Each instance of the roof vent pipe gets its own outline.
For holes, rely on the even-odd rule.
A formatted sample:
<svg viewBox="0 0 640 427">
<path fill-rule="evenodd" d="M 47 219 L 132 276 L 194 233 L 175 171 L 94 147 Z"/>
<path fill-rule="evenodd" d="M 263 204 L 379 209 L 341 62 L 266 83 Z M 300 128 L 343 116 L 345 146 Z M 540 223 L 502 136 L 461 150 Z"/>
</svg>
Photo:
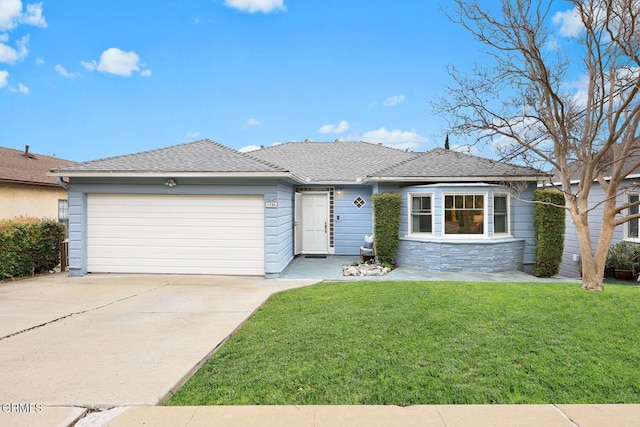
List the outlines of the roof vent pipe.
<svg viewBox="0 0 640 427">
<path fill-rule="evenodd" d="M 29 145 L 25 145 L 25 150 L 23 155 L 26 157 L 29 157 Z"/>
</svg>

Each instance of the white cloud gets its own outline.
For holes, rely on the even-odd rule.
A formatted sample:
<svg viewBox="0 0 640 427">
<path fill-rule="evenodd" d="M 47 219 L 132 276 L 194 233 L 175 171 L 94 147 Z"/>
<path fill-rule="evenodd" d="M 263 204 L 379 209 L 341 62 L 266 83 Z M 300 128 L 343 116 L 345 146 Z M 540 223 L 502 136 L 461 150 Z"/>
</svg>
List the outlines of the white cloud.
<svg viewBox="0 0 640 427">
<path fill-rule="evenodd" d="M 134 72 L 139 72 L 141 76 L 146 77 L 151 76 L 151 70 L 147 69 L 141 70 L 141 65 L 139 56 L 133 51 L 126 52 L 116 48 L 110 48 L 102 52 L 99 61 L 81 61 L 81 65 L 89 71 L 99 70 L 97 71 L 128 77 Z"/>
<path fill-rule="evenodd" d="M 414 130 L 408 131 L 394 130 L 388 131 L 385 126 L 378 129 L 365 132 L 362 136 L 362 140 L 374 143 L 381 143 L 384 145 L 399 149 L 404 149 L 415 150 L 420 149 L 421 145 L 427 142 L 427 138 L 423 137 Z"/>
<path fill-rule="evenodd" d="M 329 124 L 323 125 L 318 131 L 319 133 L 328 134 L 326 133 L 331 133 L 340 134 L 346 132 L 349 128 L 349 123 L 343 120 L 338 124 L 337 125 Z"/>
<path fill-rule="evenodd" d="M 13 89 L 14 92 L 18 92 L 24 94 L 29 94 L 29 88 L 21 83 L 19 83 L 17 89 Z"/>
<path fill-rule="evenodd" d="M 0 30 L 8 30 L 14 28 L 17 24 L 18 19 L 22 12 L 22 5 L 21 0 L 3 0 L 0 4 Z"/>
<path fill-rule="evenodd" d="M 561 35 L 568 37 L 578 37 L 585 28 L 580 15 L 578 11 L 574 8 L 568 10 L 563 12 L 558 12 L 554 15 L 553 19 L 553 23 L 560 25 L 559 31 Z"/>
<path fill-rule="evenodd" d="M 245 12 L 253 13 L 260 12 L 265 13 L 269 13 L 278 10 L 287 10 L 284 4 L 284 0 L 225 0 L 225 5 L 232 8 Z"/>
<path fill-rule="evenodd" d="M 27 4 L 25 13 L 22 12 L 22 0 L 2 0 L 0 3 L 0 31 L 15 29 L 19 24 L 24 24 L 42 27 L 47 27 L 46 19 L 42 14 L 42 3 Z"/>
<path fill-rule="evenodd" d="M 196 131 L 188 131 L 185 136 L 187 138 L 191 138 L 189 139 L 196 138 L 200 137 L 200 132 Z"/>
<path fill-rule="evenodd" d="M 94 60 L 89 62 L 87 61 L 81 61 L 81 65 L 86 69 L 89 71 L 95 71 L 95 68 L 96 70 L 98 63 Z"/>
<path fill-rule="evenodd" d="M 241 153 L 245 153 L 258 150 L 264 148 L 264 147 L 256 145 L 251 145 L 240 148 L 238 151 Z"/>
<path fill-rule="evenodd" d="M 45 60 L 41 58 L 37 58 L 35 61 L 37 65 L 41 65 L 45 64 Z"/>
<path fill-rule="evenodd" d="M 243 127 L 245 128 L 258 126 L 261 124 L 260 121 L 254 118 L 250 118 L 245 122 Z"/>
<path fill-rule="evenodd" d="M 385 99 L 383 103 L 384 105 L 389 107 L 393 107 L 405 101 L 405 96 L 403 95 L 395 95 Z"/>
<path fill-rule="evenodd" d="M 73 79 L 79 76 L 79 73 L 72 73 L 66 70 L 62 65 L 58 64 L 54 66 L 54 69 L 57 73 L 66 78 Z"/>
<path fill-rule="evenodd" d="M 26 35 L 19 39 L 16 43 L 16 47 L 15 49 L 8 45 L 0 43 L 0 63 L 4 63 L 13 64 L 22 60 L 28 55 L 28 51 L 27 46 L 29 41 L 30 35 Z"/>
<path fill-rule="evenodd" d="M 21 16 L 20 22 L 26 24 L 46 28 L 47 24 L 46 20 L 42 14 L 42 3 L 34 3 L 26 6 L 26 13 Z"/>
<path fill-rule="evenodd" d="M 5 70 L 0 70 L 0 88 L 4 87 L 8 85 L 8 82 L 9 72 Z"/>
</svg>

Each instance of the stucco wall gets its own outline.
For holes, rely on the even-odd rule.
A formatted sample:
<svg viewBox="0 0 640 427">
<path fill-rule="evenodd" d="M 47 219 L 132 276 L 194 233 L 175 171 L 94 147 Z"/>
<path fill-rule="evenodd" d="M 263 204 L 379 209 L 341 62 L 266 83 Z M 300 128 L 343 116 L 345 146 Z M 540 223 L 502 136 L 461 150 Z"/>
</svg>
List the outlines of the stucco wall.
<svg viewBox="0 0 640 427">
<path fill-rule="evenodd" d="M 58 220 L 58 199 L 67 199 L 67 191 L 61 187 L 52 187 L 28 185 L 10 184 L 0 184 L 0 219 L 10 219 L 19 216 L 43 217 Z"/>
</svg>

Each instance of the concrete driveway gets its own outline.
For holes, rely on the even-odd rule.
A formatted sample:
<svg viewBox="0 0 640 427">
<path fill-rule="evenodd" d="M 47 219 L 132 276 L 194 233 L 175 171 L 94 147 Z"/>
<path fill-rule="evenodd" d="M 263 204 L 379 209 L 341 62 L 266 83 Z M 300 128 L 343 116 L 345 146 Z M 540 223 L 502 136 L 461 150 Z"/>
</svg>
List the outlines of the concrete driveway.
<svg viewBox="0 0 640 427">
<path fill-rule="evenodd" d="M 273 293 L 314 283 L 308 280 L 270 280 L 254 278 L 200 276 L 92 275 L 81 278 L 69 278 L 64 273 L 0 284 L 0 403 L 30 403 L 34 405 L 97 408 L 131 405 L 155 405 L 163 401 L 185 381 L 222 342 L 240 325 Z"/>
</svg>

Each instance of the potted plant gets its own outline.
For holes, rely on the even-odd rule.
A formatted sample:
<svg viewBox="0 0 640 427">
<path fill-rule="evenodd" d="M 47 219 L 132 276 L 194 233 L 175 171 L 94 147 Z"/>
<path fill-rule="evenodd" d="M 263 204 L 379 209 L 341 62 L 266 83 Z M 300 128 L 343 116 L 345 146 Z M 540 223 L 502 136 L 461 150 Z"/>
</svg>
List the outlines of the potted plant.
<svg viewBox="0 0 640 427">
<path fill-rule="evenodd" d="M 640 269 L 640 247 L 632 242 L 622 241 L 611 246 L 607 254 L 606 267 L 614 270 L 616 279 L 621 280 L 631 280 Z"/>
</svg>

